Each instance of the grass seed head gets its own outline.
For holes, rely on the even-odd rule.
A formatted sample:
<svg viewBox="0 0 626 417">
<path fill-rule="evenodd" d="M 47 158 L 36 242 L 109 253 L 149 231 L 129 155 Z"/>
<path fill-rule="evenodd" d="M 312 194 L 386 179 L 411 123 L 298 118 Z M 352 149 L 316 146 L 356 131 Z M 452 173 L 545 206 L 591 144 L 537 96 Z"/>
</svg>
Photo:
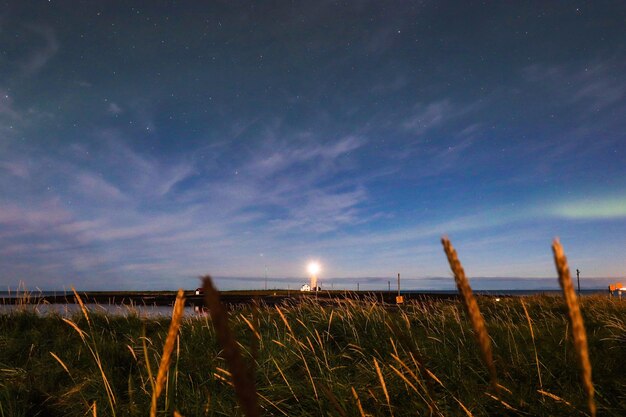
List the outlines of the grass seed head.
<svg viewBox="0 0 626 417">
<path fill-rule="evenodd" d="M 552 246 L 559 281 L 567 306 L 578 363 L 582 373 L 582 382 L 587 398 L 589 411 L 592 417 L 596 416 L 596 407 L 594 399 L 594 387 L 592 381 L 592 369 L 590 364 L 586 332 L 570 273 L 567 261 L 562 247 L 558 239 L 555 239 Z"/>
<path fill-rule="evenodd" d="M 184 291 L 179 288 L 177 295 L 172 314 L 172 318 L 164 346 L 159 367 L 157 374 L 154 390 L 152 396 L 151 411 L 150 413 L 151 417 L 156 416 L 156 410 L 157 400 L 161 394 L 166 381 L 171 361 L 172 354 L 182 319 L 184 315 Z"/>
<path fill-rule="evenodd" d="M 498 391 L 497 375 L 491 347 L 491 341 L 486 327 L 485 322 L 473 293 L 470 285 L 463 268 L 458 258 L 456 251 L 448 238 L 444 237 L 442 243 L 457 285 L 458 289 L 462 296 L 462 300 L 464 304 L 477 340 L 481 352 L 482 358 L 489 372 L 491 384 L 494 390 Z"/>
</svg>

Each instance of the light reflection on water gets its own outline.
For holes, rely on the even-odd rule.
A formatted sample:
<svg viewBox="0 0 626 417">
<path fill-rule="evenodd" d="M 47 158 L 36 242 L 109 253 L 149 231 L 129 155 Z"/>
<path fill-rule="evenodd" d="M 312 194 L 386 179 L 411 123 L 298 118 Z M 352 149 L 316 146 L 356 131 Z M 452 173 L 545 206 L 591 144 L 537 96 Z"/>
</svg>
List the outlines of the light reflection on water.
<svg viewBox="0 0 626 417">
<path fill-rule="evenodd" d="M 169 306 L 141 305 L 126 305 L 85 303 L 89 313 L 121 316 L 136 315 L 142 317 L 166 317 L 171 316 L 173 307 Z M 37 305 L 33 304 L 15 305 L 4 305 L 0 304 L 0 314 L 4 314 L 23 311 L 28 312 L 32 312 L 43 315 L 50 314 L 58 314 L 62 316 L 71 316 L 82 313 L 80 305 L 76 304 L 42 304 Z M 186 306 L 184 310 L 185 316 L 191 317 L 205 314 L 196 307 L 190 306 Z"/>
</svg>

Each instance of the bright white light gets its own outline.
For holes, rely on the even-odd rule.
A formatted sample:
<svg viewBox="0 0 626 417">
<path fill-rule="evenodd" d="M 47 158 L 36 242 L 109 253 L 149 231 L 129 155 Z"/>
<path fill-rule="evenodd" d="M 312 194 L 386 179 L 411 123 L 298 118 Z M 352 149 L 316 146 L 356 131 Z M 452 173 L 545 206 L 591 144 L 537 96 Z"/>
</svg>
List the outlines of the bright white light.
<svg viewBox="0 0 626 417">
<path fill-rule="evenodd" d="M 310 275 L 316 275 L 320 272 L 321 268 L 318 262 L 312 262 L 310 263 L 309 263 L 307 268 Z"/>
</svg>

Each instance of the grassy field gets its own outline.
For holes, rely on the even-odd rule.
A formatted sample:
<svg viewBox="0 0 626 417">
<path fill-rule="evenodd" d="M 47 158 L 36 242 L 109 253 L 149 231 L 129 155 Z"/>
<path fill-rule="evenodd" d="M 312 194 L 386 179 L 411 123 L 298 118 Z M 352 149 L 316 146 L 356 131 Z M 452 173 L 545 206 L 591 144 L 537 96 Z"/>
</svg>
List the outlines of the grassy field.
<svg viewBox="0 0 626 417">
<path fill-rule="evenodd" d="M 281 307 L 244 308 L 230 312 L 230 324 L 245 362 L 252 367 L 262 415 L 300 416 L 305 415 L 359 416 L 364 415 L 585 415 L 586 408 L 567 318 L 567 309 L 562 298 L 543 296 L 505 299 L 477 298 L 491 338 L 500 387 L 493 390 L 461 301 L 416 302 L 398 308 L 373 301 L 345 301 L 333 306 L 320 306 L 310 299 Z M 43 316 L 24 310 L 0 315 L 0 416 L 114 416 L 148 415 L 156 376 L 170 322 L 169 318 L 146 318 L 134 313 L 124 317 L 91 313 L 67 318 L 56 315 Z M 243 414 L 235 398 L 229 367 L 218 345 L 212 319 L 207 316 L 183 317 L 175 343 L 164 389 L 157 403 L 159 415 L 210 416 Z M 626 301 L 590 296 L 580 301 L 587 331 L 599 415 L 626 415 Z"/>
</svg>

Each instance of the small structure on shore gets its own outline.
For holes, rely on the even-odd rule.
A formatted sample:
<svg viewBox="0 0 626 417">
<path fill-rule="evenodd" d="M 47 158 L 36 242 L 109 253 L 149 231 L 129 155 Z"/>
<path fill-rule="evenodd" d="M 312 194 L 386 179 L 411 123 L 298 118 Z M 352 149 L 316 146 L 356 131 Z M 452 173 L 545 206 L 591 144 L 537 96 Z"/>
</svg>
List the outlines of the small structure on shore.
<svg viewBox="0 0 626 417">
<path fill-rule="evenodd" d="M 609 295 L 611 296 L 615 295 L 616 291 L 620 299 L 621 299 L 623 291 L 624 292 L 626 292 L 626 287 L 620 282 L 617 283 L 609 285 Z"/>
<path fill-rule="evenodd" d="M 305 284 L 301 286 L 300 291 L 303 292 L 317 291 L 321 291 L 321 287 L 319 286 L 315 287 L 311 287 L 309 284 Z"/>
</svg>

